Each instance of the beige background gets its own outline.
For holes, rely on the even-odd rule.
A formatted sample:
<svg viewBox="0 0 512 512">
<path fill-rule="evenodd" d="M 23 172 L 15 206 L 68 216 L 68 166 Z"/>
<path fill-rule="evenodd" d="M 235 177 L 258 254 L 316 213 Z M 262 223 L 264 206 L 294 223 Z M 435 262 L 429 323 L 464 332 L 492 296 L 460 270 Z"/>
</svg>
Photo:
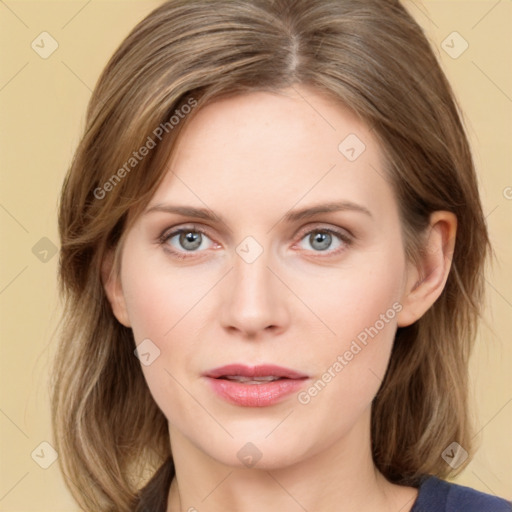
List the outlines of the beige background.
<svg viewBox="0 0 512 512">
<path fill-rule="evenodd" d="M 1 329 L 0 438 L 0 511 L 77 511 L 63 483 L 56 462 L 45 469 L 39 466 L 51 463 L 49 448 L 39 443 L 51 441 L 47 384 L 48 365 L 55 345 L 53 333 L 60 312 L 56 290 L 57 255 L 52 254 L 52 247 L 57 246 L 56 207 L 60 186 L 82 128 L 87 100 L 103 66 L 127 32 L 160 1 L 38 1 L 0 0 L 0 42 L 3 57 L 0 71 L 1 153 L 0 225 L 2 229 L 0 284 Z M 496 265 L 488 275 L 488 306 L 472 365 L 472 392 L 475 398 L 481 448 L 457 482 L 512 499 L 512 342 L 512 184 L 511 163 L 512 76 L 511 65 L 512 35 L 512 2 L 508 0 L 426 1 L 408 4 L 433 43 L 464 110 L 478 166 L 485 211 L 497 257 Z M 40 57 L 30 45 L 45 30 L 58 42 L 58 48 L 47 60 Z M 458 58 L 452 58 L 463 49 L 466 41 L 469 46 Z"/>
</svg>

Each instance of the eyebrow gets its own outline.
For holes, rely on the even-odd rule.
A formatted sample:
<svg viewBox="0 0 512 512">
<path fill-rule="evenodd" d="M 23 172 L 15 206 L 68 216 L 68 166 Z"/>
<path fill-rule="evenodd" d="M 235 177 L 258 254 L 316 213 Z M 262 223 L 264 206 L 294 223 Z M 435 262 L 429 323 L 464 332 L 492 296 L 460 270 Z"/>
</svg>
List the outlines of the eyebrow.
<svg viewBox="0 0 512 512">
<path fill-rule="evenodd" d="M 286 213 L 282 218 L 285 222 L 290 223 L 312 217 L 319 214 L 341 211 L 353 211 L 362 213 L 372 218 L 373 216 L 369 209 L 364 206 L 358 204 L 350 201 L 341 201 L 315 205 Z M 223 218 L 211 210 L 206 208 L 200 208 L 167 204 L 156 204 L 145 211 L 144 215 L 155 212 L 173 213 L 188 217 L 196 218 L 226 224 Z"/>
<path fill-rule="evenodd" d="M 364 206 L 358 204 L 350 201 L 342 201 L 340 202 L 332 202 L 304 208 L 299 210 L 291 211 L 284 215 L 283 217 L 286 222 L 292 222 L 315 216 L 317 214 L 341 211 L 354 211 L 362 213 L 372 218 L 373 216 L 369 209 Z"/>
</svg>

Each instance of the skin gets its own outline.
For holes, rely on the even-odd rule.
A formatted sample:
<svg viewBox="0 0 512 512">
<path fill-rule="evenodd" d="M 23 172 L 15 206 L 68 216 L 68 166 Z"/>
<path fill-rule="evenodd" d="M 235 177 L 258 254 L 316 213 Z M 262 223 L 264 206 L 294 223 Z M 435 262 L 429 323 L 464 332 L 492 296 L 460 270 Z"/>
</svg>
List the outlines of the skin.
<svg viewBox="0 0 512 512">
<path fill-rule="evenodd" d="M 203 108 L 185 129 L 169 163 L 168 173 L 147 208 L 128 231 L 122 247 L 120 275 L 105 266 L 105 288 L 117 320 L 133 329 L 136 345 L 148 337 L 161 353 L 149 366 L 141 366 L 153 397 L 167 418 L 176 472 L 169 494 L 167 511 L 337 511 L 410 511 L 418 490 L 390 484 L 374 466 L 370 448 L 370 407 L 385 372 L 397 327 L 409 325 L 424 314 L 442 292 L 450 267 L 457 219 L 449 212 L 434 212 L 425 239 L 428 250 L 418 266 L 406 262 L 397 203 L 390 185 L 384 178 L 383 161 L 378 144 L 366 125 L 350 111 L 314 89 L 299 85 L 276 94 L 259 92 L 223 99 Z M 302 389 L 308 390 L 347 349 L 358 334 L 374 324 L 394 304 L 402 308 L 307 405 L 299 402 L 296 393 L 269 407 L 242 407 L 228 403 L 213 393 L 202 375 L 207 370 L 229 363 L 278 364 L 311 376 Z M 290 211 L 335 201 L 349 201 L 368 208 L 370 215 L 350 208 L 287 222 L 282 218 Z M 168 204 L 210 209 L 224 219 L 220 222 L 149 209 Z M 187 252 L 178 234 L 163 242 L 160 237 L 178 227 L 202 229 L 206 233 L 199 248 Z M 355 133 L 367 148 L 353 163 L 337 149 L 346 135 Z M 254 238 L 264 251 L 253 263 L 247 263 L 235 250 L 248 235 Z M 254 467 L 246 467 L 236 454 L 249 441 L 263 454 Z M 332 236 L 324 251 L 314 237 L 328 228 L 340 231 L 350 242 Z M 182 259 L 171 253 L 173 249 L 187 258 Z"/>
</svg>

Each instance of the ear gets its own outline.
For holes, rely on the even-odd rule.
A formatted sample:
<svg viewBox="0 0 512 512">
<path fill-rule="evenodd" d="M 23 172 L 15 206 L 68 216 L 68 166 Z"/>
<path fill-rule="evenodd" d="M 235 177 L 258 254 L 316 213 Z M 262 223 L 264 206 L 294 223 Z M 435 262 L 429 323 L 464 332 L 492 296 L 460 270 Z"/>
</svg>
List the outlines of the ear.
<svg viewBox="0 0 512 512">
<path fill-rule="evenodd" d="M 405 288 L 401 299 L 402 309 L 397 317 L 398 327 L 404 327 L 410 325 L 420 318 L 434 303 L 443 291 L 451 266 L 455 244 L 457 225 L 457 218 L 453 213 L 446 211 L 436 211 L 431 214 L 424 249 L 421 254 L 419 264 L 409 263 Z"/>
<path fill-rule="evenodd" d="M 120 278 L 119 274 L 114 267 L 114 251 L 110 250 L 103 261 L 101 270 L 103 286 L 113 312 L 117 320 L 123 325 L 127 327 L 131 326 L 130 324 Z"/>
</svg>

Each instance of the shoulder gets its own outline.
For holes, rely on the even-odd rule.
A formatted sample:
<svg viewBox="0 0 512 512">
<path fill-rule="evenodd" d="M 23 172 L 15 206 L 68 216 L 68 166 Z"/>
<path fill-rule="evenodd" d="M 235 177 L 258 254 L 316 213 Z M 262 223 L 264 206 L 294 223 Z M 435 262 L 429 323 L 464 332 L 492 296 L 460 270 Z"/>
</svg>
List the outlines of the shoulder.
<svg viewBox="0 0 512 512">
<path fill-rule="evenodd" d="M 419 494 L 411 512 L 512 512 L 512 503 L 501 498 L 478 491 L 461 485 L 450 483 L 433 476 L 424 479 L 419 488 Z"/>
</svg>

